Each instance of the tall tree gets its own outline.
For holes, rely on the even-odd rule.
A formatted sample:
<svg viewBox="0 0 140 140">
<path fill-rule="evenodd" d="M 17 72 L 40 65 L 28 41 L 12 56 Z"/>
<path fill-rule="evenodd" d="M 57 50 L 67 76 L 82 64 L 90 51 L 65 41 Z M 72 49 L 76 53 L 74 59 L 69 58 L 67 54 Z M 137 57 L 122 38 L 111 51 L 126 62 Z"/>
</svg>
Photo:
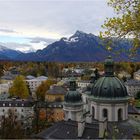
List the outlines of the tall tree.
<svg viewBox="0 0 140 140">
<path fill-rule="evenodd" d="M 10 87 L 9 92 L 11 96 L 17 96 L 23 99 L 28 98 L 29 94 L 29 91 L 24 78 L 23 76 L 17 76 L 13 82 L 13 84 L 11 88 Z"/>
<path fill-rule="evenodd" d="M 54 63 L 50 62 L 48 64 L 48 76 L 52 78 L 57 78 L 60 74 L 60 68 L 61 70 L 60 65 L 57 64 L 59 63 L 56 63 L 52 62 Z"/>
<path fill-rule="evenodd" d="M 0 64 L 0 78 L 3 74 L 3 66 L 4 65 Z"/>
<path fill-rule="evenodd" d="M 129 37 L 133 38 L 133 47 L 131 50 L 131 54 L 135 54 L 137 50 L 140 46 L 140 0 L 109 0 L 108 5 L 114 8 L 114 10 L 117 14 L 119 16 L 111 18 L 107 18 L 102 26 L 105 29 L 103 33 L 102 31 L 100 35 L 102 38 L 111 37 L 117 37 L 122 38 Z"/>
<path fill-rule="evenodd" d="M 15 117 L 16 115 L 13 110 L 9 110 L 8 113 L 8 117 L 3 117 L 1 120 L 0 134 L 0 138 L 3 139 L 19 139 L 24 138 L 24 135 L 22 126 L 20 121 Z"/>
<path fill-rule="evenodd" d="M 49 91 L 50 86 L 56 83 L 56 81 L 52 80 L 47 80 L 43 82 L 42 83 L 37 89 L 36 92 L 37 99 L 43 101 L 45 100 L 45 95 L 47 91 L 48 89 Z"/>
</svg>

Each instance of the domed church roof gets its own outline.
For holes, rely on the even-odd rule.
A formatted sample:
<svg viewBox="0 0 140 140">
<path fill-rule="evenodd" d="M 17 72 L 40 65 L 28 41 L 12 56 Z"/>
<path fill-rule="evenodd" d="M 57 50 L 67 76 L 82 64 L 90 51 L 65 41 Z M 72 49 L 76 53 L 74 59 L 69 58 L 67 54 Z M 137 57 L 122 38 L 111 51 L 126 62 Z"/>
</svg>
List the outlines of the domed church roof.
<svg viewBox="0 0 140 140">
<path fill-rule="evenodd" d="M 77 91 L 76 90 L 76 82 L 75 78 L 71 77 L 73 78 L 70 78 L 69 83 L 70 81 L 70 86 L 69 90 L 65 96 L 64 99 L 66 103 L 73 103 L 82 102 L 82 98 L 80 93 Z"/>
<path fill-rule="evenodd" d="M 92 95 L 95 97 L 112 98 L 117 98 L 126 97 L 128 96 L 125 85 L 116 77 L 114 75 L 114 62 L 110 56 L 105 60 L 104 66 L 105 70 L 105 76 L 98 79 L 94 86 L 92 87 L 91 94 Z"/>
</svg>

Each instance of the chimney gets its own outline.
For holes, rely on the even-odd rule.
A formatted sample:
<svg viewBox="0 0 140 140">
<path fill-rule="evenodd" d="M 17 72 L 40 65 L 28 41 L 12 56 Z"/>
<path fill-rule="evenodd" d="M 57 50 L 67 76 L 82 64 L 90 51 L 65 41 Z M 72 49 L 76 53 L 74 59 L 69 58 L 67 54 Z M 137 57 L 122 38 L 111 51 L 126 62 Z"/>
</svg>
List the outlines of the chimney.
<svg viewBox="0 0 140 140">
<path fill-rule="evenodd" d="M 79 122 L 78 123 L 78 136 L 79 138 L 82 137 L 85 127 L 85 121 L 81 121 Z"/>
<path fill-rule="evenodd" d="M 104 138 L 105 132 L 107 129 L 107 119 L 105 117 L 103 120 L 99 122 L 99 138 Z"/>
</svg>

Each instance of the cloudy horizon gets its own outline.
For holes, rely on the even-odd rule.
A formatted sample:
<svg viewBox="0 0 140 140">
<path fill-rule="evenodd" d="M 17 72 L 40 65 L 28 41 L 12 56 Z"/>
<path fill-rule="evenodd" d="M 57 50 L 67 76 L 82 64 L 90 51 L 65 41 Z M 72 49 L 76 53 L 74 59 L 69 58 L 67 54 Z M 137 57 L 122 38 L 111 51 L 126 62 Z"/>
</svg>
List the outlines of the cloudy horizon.
<svg viewBox="0 0 140 140">
<path fill-rule="evenodd" d="M 0 45 L 4 45 L 9 48 L 24 51 L 41 49 L 45 47 L 49 44 L 63 37 L 68 37 L 75 33 L 78 30 L 88 33 L 92 33 L 93 34 L 98 35 L 101 30 L 101 26 L 106 18 L 107 17 L 113 17 L 114 15 L 113 9 L 107 6 L 107 0 L 27 0 L 0 0 Z"/>
</svg>

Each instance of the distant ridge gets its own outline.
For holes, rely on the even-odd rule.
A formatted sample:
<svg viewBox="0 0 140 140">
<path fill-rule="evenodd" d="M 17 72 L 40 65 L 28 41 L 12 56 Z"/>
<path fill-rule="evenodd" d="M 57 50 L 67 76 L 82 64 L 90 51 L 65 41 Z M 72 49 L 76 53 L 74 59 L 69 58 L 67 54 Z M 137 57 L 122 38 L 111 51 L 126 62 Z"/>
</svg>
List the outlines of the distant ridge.
<svg viewBox="0 0 140 140">
<path fill-rule="evenodd" d="M 22 52 L 10 49 L 4 46 L 0 45 L 0 60 L 12 60 L 16 58 L 17 56 L 22 54 Z"/>
<path fill-rule="evenodd" d="M 131 59 L 128 57 L 129 53 L 129 49 L 132 48 L 132 44 L 130 40 L 126 39 L 119 39 L 113 38 L 112 41 L 113 52 L 108 52 L 104 44 L 105 44 L 99 37 L 94 35 L 90 33 L 88 34 L 81 31 L 76 31 L 75 34 L 68 38 L 63 37 L 60 40 L 53 43 L 49 45 L 45 48 L 41 50 L 35 51 L 37 52 L 26 53 L 16 52 L 16 55 L 9 58 L 13 59 L 11 60 L 24 61 L 37 61 L 64 62 L 90 62 L 94 61 L 95 62 L 99 62 L 104 61 L 104 60 L 108 55 L 112 55 L 112 56 L 115 60 L 116 61 L 139 61 L 140 59 L 140 52 L 139 50 L 137 56 L 134 57 L 136 58 Z M 117 54 L 115 52 L 120 53 L 119 55 L 115 55 Z M 5 55 L 5 53 L 2 54 Z"/>
</svg>

